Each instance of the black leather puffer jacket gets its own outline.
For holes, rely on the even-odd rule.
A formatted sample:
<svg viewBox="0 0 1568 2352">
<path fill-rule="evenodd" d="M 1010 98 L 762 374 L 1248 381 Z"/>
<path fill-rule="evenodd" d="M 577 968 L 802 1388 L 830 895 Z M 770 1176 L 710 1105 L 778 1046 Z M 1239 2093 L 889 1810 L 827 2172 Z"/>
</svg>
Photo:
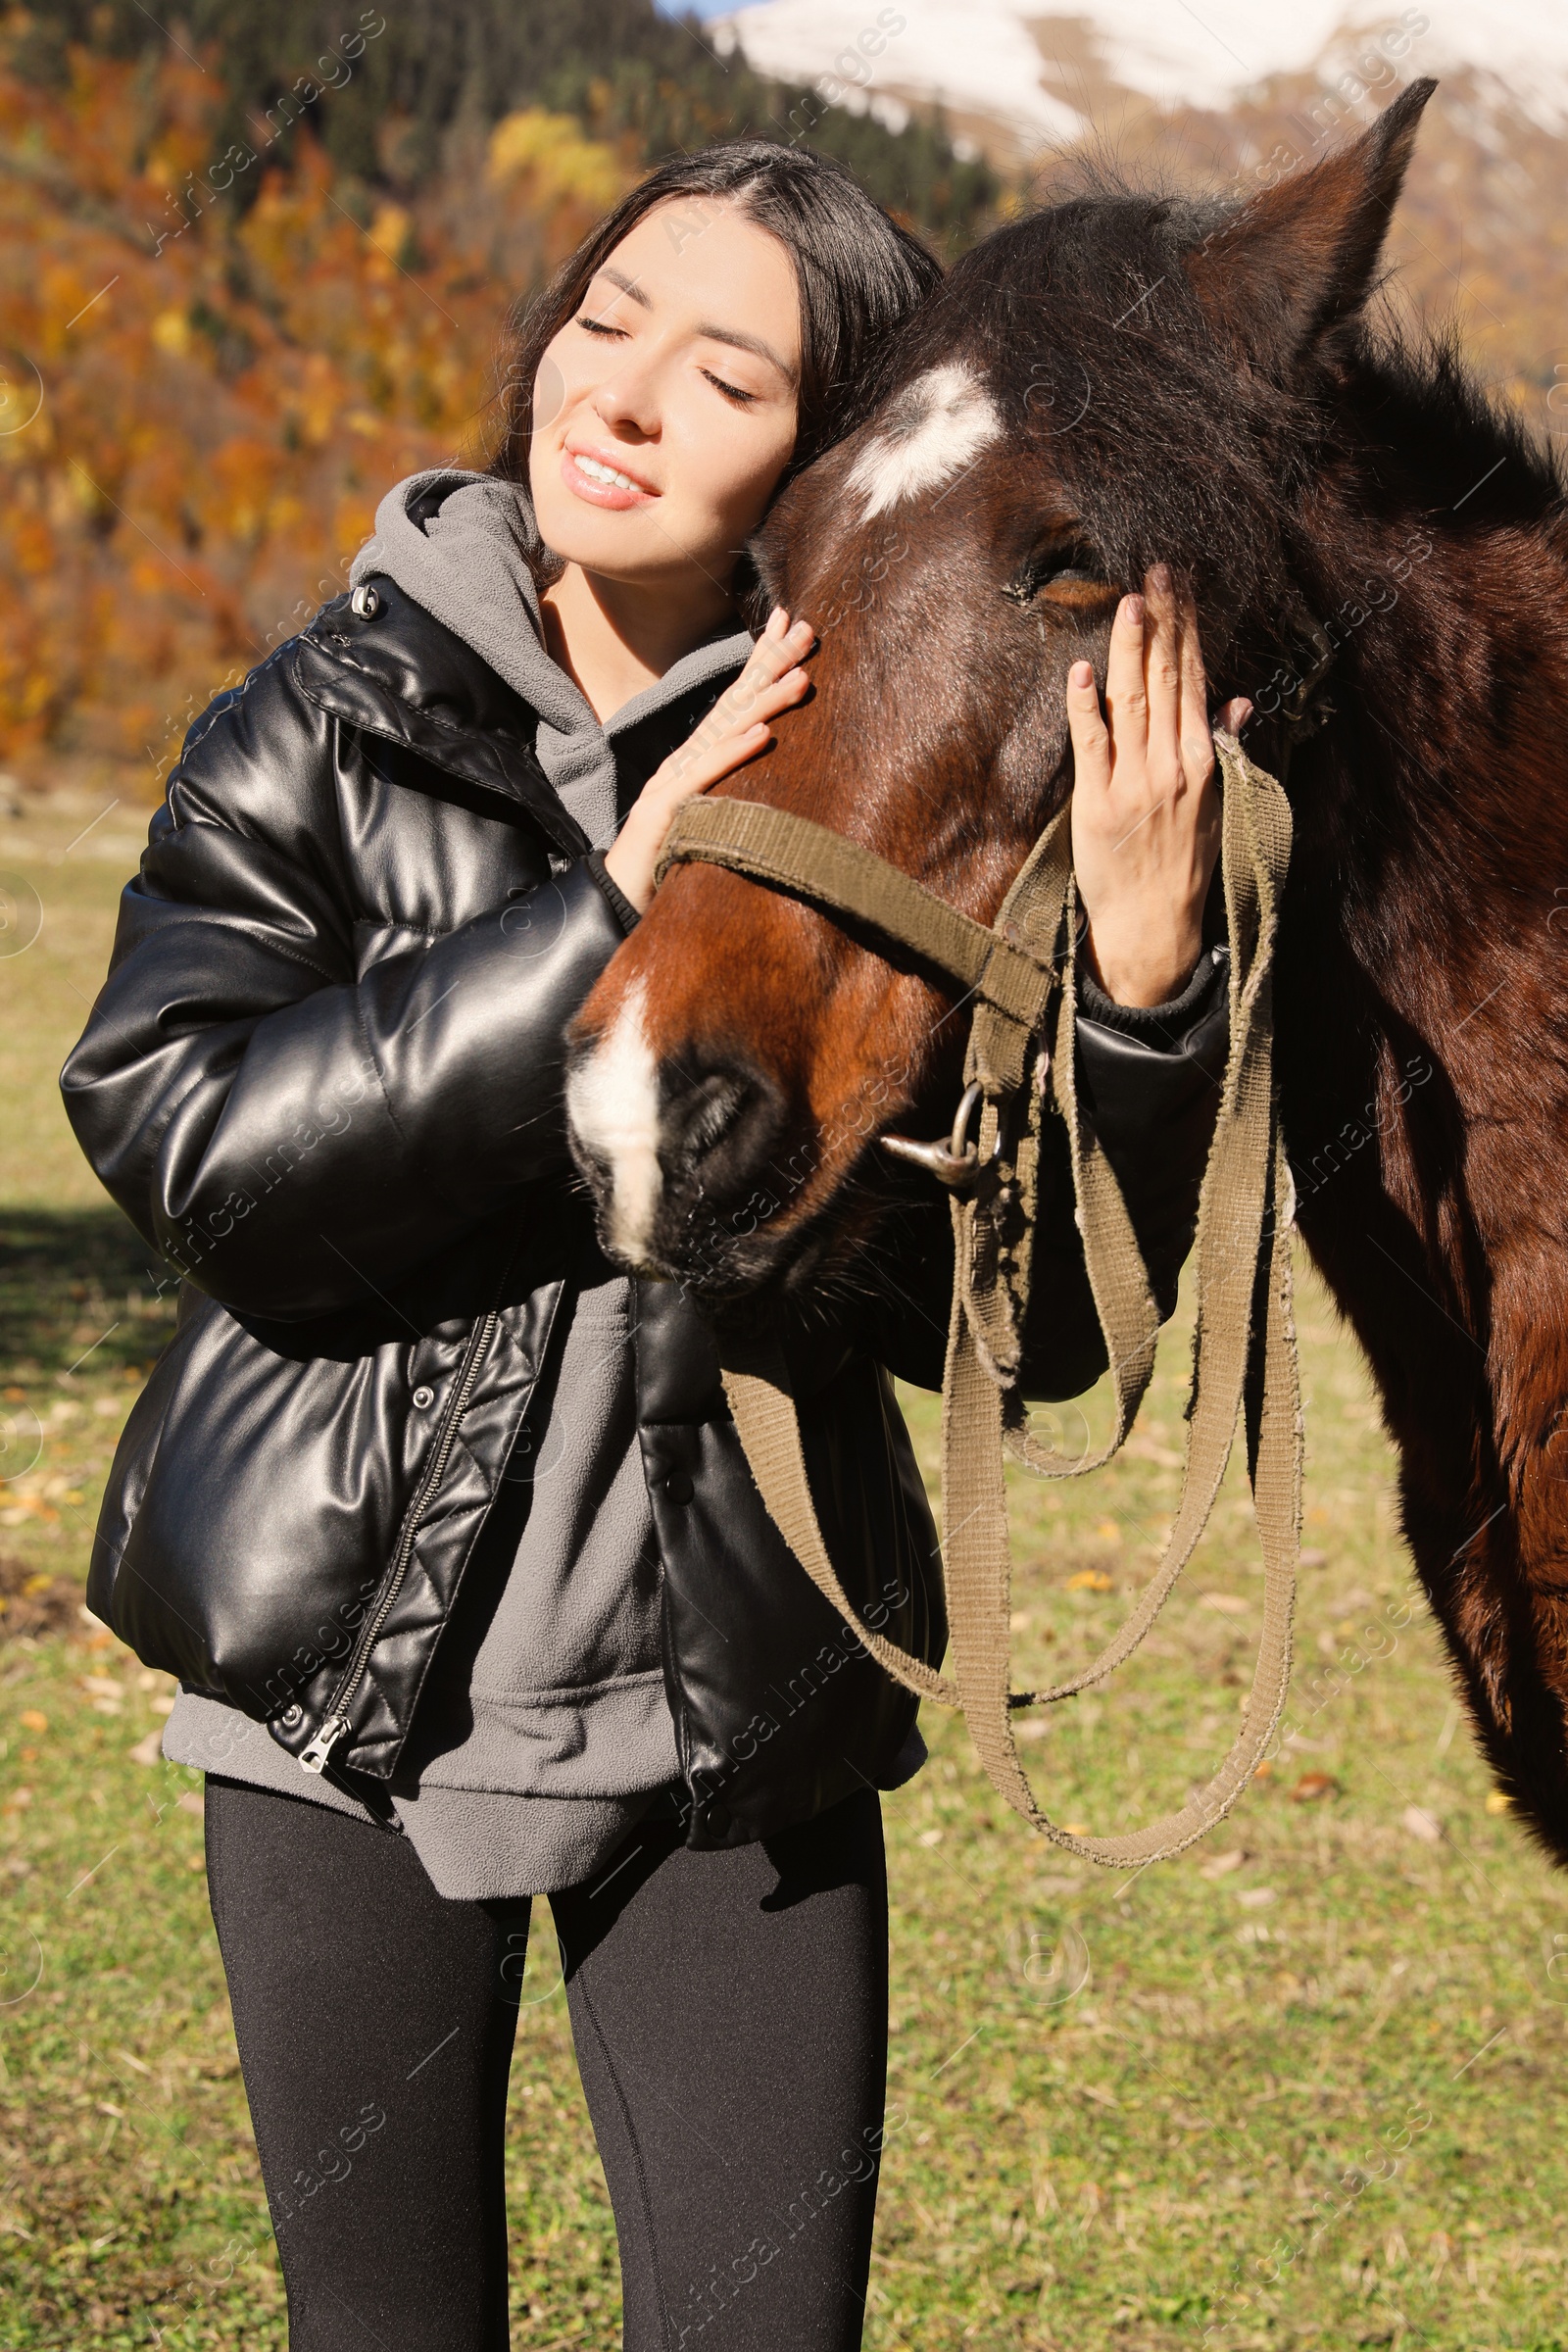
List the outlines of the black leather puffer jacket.
<svg viewBox="0 0 1568 2352">
<path fill-rule="evenodd" d="M 383 579 L 370 617 L 340 599 L 204 715 L 189 736 L 122 912 L 110 977 L 63 1078 L 69 1112 L 93 1166 L 139 1230 L 184 1276 L 178 1329 L 131 1414 L 110 1477 L 90 1574 L 90 1604 L 144 1660 L 242 1708 L 297 1755 L 333 1733 L 330 1769 L 364 1793 L 394 1772 L 442 1631 L 484 1530 L 569 1287 L 607 1273 L 567 1159 L 562 1100 L 563 1030 L 624 935 L 581 834 L 536 764 L 532 711 L 459 639 Z M 865 1654 L 787 1551 L 760 1503 L 724 1404 L 711 1332 L 679 1290 L 642 1284 L 635 1317 L 640 1437 L 662 1556 L 664 1669 L 697 1846 L 761 1838 L 889 1775 L 915 1704 Z M 934 1661 L 945 1643 L 931 1519 L 885 1367 L 939 1380 L 928 1323 L 893 1307 L 876 1328 L 812 1342 L 801 1371 L 803 1432 L 819 1513 L 844 1583 L 868 1622 Z M 1082 1075 L 1159 1287 L 1170 1297 L 1189 1237 L 1224 1045 L 1224 998 L 1203 968 L 1162 1031 L 1140 1014 L 1081 1022 Z M 1042 1212 L 1036 1393 L 1075 1394 L 1102 1363 L 1060 1169 Z M 711 684 L 659 719 L 678 741 L 718 690 Z"/>
</svg>

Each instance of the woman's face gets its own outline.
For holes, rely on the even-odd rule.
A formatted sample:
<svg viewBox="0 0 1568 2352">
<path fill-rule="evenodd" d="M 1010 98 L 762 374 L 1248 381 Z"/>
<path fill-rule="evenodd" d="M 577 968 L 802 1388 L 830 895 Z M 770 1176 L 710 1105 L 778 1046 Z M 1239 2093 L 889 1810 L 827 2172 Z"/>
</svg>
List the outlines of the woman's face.
<svg viewBox="0 0 1568 2352">
<path fill-rule="evenodd" d="M 529 480 L 541 534 L 549 549 L 592 573 L 639 585 L 689 576 L 694 565 L 725 584 L 743 544 L 760 521 L 795 444 L 800 349 L 799 297 L 794 265 L 783 244 L 725 203 L 696 197 L 662 203 L 630 229 L 592 280 L 581 308 L 552 341 L 536 375 Z"/>
</svg>

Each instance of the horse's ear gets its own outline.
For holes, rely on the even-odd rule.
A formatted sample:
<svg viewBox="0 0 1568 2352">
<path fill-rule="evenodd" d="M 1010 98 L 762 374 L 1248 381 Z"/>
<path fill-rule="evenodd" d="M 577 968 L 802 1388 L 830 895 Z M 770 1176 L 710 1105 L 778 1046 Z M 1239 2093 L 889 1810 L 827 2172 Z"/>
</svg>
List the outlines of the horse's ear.
<svg viewBox="0 0 1568 2352">
<path fill-rule="evenodd" d="M 1413 82 L 1359 138 L 1310 170 L 1296 172 L 1232 216 L 1226 224 L 1186 257 L 1186 268 L 1202 307 L 1218 330 L 1238 339 L 1269 370 L 1289 374 L 1330 328 L 1356 314 L 1368 296 L 1425 106 L 1438 84 L 1429 76 Z"/>
</svg>

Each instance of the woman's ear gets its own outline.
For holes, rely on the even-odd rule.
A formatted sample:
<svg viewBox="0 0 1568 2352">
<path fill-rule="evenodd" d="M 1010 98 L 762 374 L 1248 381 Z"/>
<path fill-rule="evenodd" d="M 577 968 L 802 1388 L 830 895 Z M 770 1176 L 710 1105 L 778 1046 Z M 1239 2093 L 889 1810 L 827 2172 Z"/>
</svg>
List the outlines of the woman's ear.
<svg viewBox="0 0 1568 2352">
<path fill-rule="evenodd" d="M 1422 113 L 1438 84 L 1427 76 L 1410 84 L 1360 138 L 1312 168 L 1296 172 L 1230 217 L 1200 246 L 1184 257 L 1184 267 L 1211 325 L 1276 380 L 1288 381 L 1300 371 L 1329 331 L 1357 315 L 1372 289 L 1391 217 L 1411 155 Z"/>
</svg>

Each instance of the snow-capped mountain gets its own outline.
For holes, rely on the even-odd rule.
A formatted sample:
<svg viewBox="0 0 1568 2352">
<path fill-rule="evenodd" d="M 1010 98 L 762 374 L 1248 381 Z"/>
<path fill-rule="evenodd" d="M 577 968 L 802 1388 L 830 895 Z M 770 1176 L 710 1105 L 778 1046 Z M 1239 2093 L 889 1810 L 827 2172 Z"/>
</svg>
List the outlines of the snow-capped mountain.
<svg viewBox="0 0 1568 2352">
<path fill-rule="evenodd" d="M 824 103 L 871 109 L 897 128 L 912 109 L 941 105 L 950 134 L 982 150 L 1009 176 L 1049 190 L 1053 159 L 1090 140 L 1135 173 L 1149 168 L 1156 181 L 1244 192 L 1322 154 L 1365 124 L 1402 83 L 1427 73 L 1441 79 L 1395 220 L 1389 250 L 1400 300 L 1431 320 L 1454 319 L 1470 352 L 1561 450 L 1568 441 L 1568 0 L 758 0 L 752 5 L 707 3 L 714 47 L 739 45 L 755 69 L 774 79 L 814 88 Z"/>
<path fill-rule="evenodd" d="M 897 123 L 907 105 L 940 102 L 956 127 L 1013 162 L 1063 144 L 1138 98 L 1163 109 L 1222 112 L 1260 96 L 1275 77 L 1307 75 L 1332 87 L 1347 72 L 1384 91 L 1414 74 L 1466 72 L 1481 93 L 1553 131 L 1568 127 L 1568 0 L 1424 0 L 1421 6 L 1380 8 L 1326 0 L 1083 0 L 1060 14 L 1015 0 L 758 0 L 755 6 L 708 8 L 717 46 L 738 43 L 755 69 L 779 79 L 821 86 Z"/>
</svg>

